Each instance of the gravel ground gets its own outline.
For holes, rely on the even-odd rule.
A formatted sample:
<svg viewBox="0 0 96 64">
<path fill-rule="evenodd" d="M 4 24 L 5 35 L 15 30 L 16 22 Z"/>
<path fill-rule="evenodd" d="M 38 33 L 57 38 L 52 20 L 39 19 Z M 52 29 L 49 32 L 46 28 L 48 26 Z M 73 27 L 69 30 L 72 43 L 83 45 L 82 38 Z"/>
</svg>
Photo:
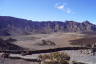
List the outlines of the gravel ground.
<svg viewBox="0 0 96 64">
<path fill-rule="evenodd" d="M 37 62 L 27 61 L 20 59 L 8 59 L 0 58 L 0 64 L 40 64 Z"/>
<path fill-rule="evenodd" d="M 85 52 L 84 50 L 81 54 L 80 51 L 81 50 L 73 51 L 75 50 L 71 51 L 63 51 L 70 55 L 71 59 L 71 61 L 74 61 L 83 62 L 87 64 L 96 64 L 96 55 L 94 56 L 91 54 L 87 54 L 86 50 Z M 89 50 L 89 52 L 90 52 L 90 51 Z"/>
<path fill-rule="evenodd" d="M 82 63 L 91 64 L 96 64 L 96 56 L 91 55 L 93 54 L 87 54 L 84 50 L 81 54 L 80 51 L 81 50 L 75 50 L 77 51 L 73 50 L 71 51 L 61 51 L 59 52 L 64 52 L 68 54 L 69 56 L 70 54 L 71 60 L 71 61 L 84 62 Z M 0 57 L 0 64 L 39 64 L 39 62 L 28 61 L 21 59 L 13 59 L 5 58 L 5 59 Z M 29 58 L 31 59 L 34 58 L 36 59 L 37 58 L 39 54 L 37 54 L 33 55 L 23 56 L 24 57 L 17 55 L 12 55 L 10 56 L 16 57 Z M 48 54 L 50 53 L 45 53 Z M 89 50 L 89 52 L 90 52 L 90 51 Z M 43 54 L 44 54 L 44 53 L 43 52 Z M 42 55 L 42 54 L 41 53 L 41 55 Z"/>
</svg>

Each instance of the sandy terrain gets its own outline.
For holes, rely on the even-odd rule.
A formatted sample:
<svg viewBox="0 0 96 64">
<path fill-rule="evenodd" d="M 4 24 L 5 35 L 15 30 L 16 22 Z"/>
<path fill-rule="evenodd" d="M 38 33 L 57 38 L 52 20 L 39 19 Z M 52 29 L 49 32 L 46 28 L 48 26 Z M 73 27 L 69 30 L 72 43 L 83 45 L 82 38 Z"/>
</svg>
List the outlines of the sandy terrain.
<svg viewBox="0 0 96 64">
<path fill-rule="evenodd" d="M 63 47 L 72 46 L 74 45 L 70 45 L 70 40 L 73 40 L 85 37 L 85 34 L 75 33 L 55 33 L 51 34 L 37 34 L 33 35 L 19 36 L 10 36 L 18 41 L 14 42 L 13 43 L 21 47 L 27 48 L 31 50 L 47 49 L 50 48 L 59 47 Z M 63 51 L 67 53 L 71 56 L 71 60 L 74 61 L 72 60 L 79 61 L 87 63 L 92 64 L 96 63 L 95 60 L 96 60 L 96 56 L 94 57 L 90 55 L 86 55 L 79 53 L 81 52 L 75 51 Z M 0 58 L 0 64 L 38 64 L 38 62 L 24 61 L 26 60 L 18 59 L 6 59 Z M 49 40 L 55 42 L 56 46 L 46 45 L 42 46 L 38 45 L 38 44 L 42 43 L 42 40 Z M 15 55 L 17 54 L 13 55 L 11 54 L 10 56 L 16 57 L 14 56 L 19 57 L 26 58 L 30 59 L 28 58 L 32 59 L 35 58 L 36 59 L 37 58 L 39 54 L 35 55 L 37 54 L 33 55 L 26 55 L 28 56 Z M 95 58 L 94 59 L 94 60 L 91 59 Z M 10 37 L 5 37 L 8 38 Z M 88 58 L 89 57 L 91 58 Z"/>
<path fill-rule="evenodd" d="M 16 36 L 11 38 L 17 39 L 17 41 L 13 43 L 15 44 L 25 48 L 27 48 L 31 50 L 41 49 L 45 49 L 57 47 L 62 47 L 73 46 L 71 45 L 70 44 L 70 40 L 74 40 L 77 39 L 82 38 L 86 35 L 78 33 L 77 33 L 54 33 L 50 34 L 37 34 L 33 35 L 21 36 Z M 38 44 L 42 43 L 42 40 L 49 40 L 53 42 L 55 42 L 56 46 L 54 46 L 48 45 L 50 46 L 46 45 L 42 46 L 38 45 Z"/>
</svg>

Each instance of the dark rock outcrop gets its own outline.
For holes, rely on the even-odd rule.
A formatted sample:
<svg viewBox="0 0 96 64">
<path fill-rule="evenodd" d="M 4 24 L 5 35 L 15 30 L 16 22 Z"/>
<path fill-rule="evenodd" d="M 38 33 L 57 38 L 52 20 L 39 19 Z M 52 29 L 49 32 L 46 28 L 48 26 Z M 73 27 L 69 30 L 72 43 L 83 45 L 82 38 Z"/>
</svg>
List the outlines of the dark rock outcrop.
<svg viewBox="0 0 96 64">
<path fill-rule="evenodd" d="M 3 50 L 3 51 L 6 50 L 23 50 L 24 48 L 18 46 L 10 42 L 14 42 L 12 40 L 8 39 L 9 40 L 4 40 L 0 38 L 0 51 Z"/>
</svg>

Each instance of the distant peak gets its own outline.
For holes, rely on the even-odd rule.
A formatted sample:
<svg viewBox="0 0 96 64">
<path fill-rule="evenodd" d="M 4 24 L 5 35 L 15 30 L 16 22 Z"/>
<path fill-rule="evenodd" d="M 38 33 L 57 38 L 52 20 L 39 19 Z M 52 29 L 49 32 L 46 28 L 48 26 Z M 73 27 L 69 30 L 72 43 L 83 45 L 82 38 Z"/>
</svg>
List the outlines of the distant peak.
<svg viewBox="0 0 96 64">
<path fill-rule="evenodd" d="M 72 21 L 67 21 L 64 23 L 73 23 L 71 24 L 75 23 L 79 23 L 78 22 Z"/>
<path fill-rule="evenodd" d="M 87 24 L 91 24 L 93 23 L 89 23 L 91 22 L 87 20 L 82 23 Z"/>
</svg>

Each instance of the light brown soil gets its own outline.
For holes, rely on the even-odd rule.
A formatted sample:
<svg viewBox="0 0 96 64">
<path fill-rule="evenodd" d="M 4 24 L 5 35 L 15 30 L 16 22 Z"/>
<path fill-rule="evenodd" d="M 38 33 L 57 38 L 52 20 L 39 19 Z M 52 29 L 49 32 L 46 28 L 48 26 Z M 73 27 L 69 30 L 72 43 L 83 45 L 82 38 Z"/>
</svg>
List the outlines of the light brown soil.
<svg viewBox="0 0 96 64">
<path fill-rule="evenodd" d="M 22 36 L 18 36 L 12 37 L 18 40 L 17 41 L 13 43 L 15 44 L 25 48 L 27 48 L 31 50 L 34 50 L 45 49 L 57 47 L 62 47 L 73 46 L 71 45 L 70 44 L 70 40 L 74 40 L 77 39 L 82 38 L 86 35 L 78 33 L 77 33 L 54 33 L 50 34 L 40 34 L 32 35 Z M 48 45 L 50 46 L 46 45 L 42 46 L 38 45 L 38 44 L 42 43 L 42 40 L 49 40 L 55 42 L 56 46 L 54 46 Z"/>
</svg>

